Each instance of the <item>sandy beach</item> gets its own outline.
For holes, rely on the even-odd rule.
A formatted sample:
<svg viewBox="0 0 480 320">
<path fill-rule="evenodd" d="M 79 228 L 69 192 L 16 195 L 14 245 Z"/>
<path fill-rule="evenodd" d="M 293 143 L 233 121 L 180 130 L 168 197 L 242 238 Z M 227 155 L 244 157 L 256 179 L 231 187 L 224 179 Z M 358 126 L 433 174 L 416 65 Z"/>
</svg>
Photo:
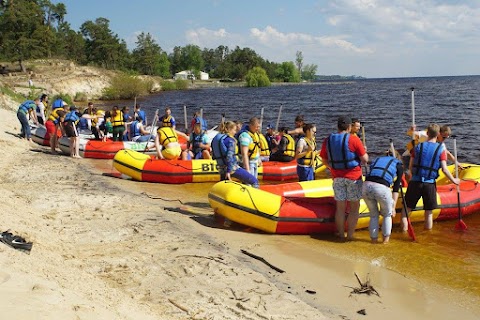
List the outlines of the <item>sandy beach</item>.
<svg viewBox="0 0 480 320">
<path fill-rule="evenodd" d="M 4 102 L 0 109 L 0 146 L 3 153 L 0 162 L 0 189 L 1 231 L 8 230 L 34 243 L 30 255 L 0 243 L 0 303 L 2 318 L 35 319 L 451 319 L 477 319 L 480 312 L 478 297 L 462 296 L 460 300 L 455 290 L 438 287 L 387 269 L 372 261 L 348 259 L 331 255 L 322 250 L 322 241 L 314 237 L 268 235 L 224 228 L 215 221 L 206 196 L 208 189 L 187 185 L 156 185 L 112 178 L 101 174 L 111 169 L 111 161 L 78 159 L 49 153 L 49 148 L 30 143 L 15 136 L 19 131 L 19 123 L 16 117 L 16 105 Z M 359 287 L 354 272 L 363 280 L 369 275 L 371 284 L 381 296 L 351 293 L 351 287 Z M 243 254 L 242 249 L 266 259 L 271 264 L 285 271 L 280 273 L 258 260 Z M 355 250 L 356 242 L 334 244 Z"/>
</svg>

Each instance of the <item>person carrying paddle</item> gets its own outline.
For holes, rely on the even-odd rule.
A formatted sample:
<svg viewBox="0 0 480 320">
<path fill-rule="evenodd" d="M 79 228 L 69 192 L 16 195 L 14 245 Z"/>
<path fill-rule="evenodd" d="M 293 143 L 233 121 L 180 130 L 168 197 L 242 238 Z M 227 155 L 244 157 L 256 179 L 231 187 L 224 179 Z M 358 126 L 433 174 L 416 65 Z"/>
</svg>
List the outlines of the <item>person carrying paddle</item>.
<svg viewBox="0 0 480 320">
<path fill-rule="evenodd" d="M 439 124 L 430 124 L 427 129 L 427 141 L 420 143 L 412 150 L 409 165 L 409 175 L 411 175 L 410 181 L 408 185 L 405 197 L 408 214 L 415 208 L 420 198 L 423 200 L 423 208 L 425 211 L 425 221 L 424 228 L 428 230 L 432 229 L 433 223 L 432 211 L 437 208 L 436 178 L 438 178 L 438 171 L 440 167 L 444 173 L 454 184 L 458 185 L 460 180 L 452 176 L 447 167 L 447 153 L 444 144 L 436 141 L 440 130 Z M 404 232 L 408 230 L 408 225 L 406 222 L 406 217 L 402 217 L 402 223 Z"/>
<path fill-rule="evenodd" d="M 323 142 L 320 155 L 324 164 L 326 164 L 330 170 L 333 180 L 333 187 L 336 206 L 335 220 L 338 233 L 341 240 L 345 240 L 345 213 L 347 201 L 350 203 L 350 212 L 348 216 L 348 220 L 347 240 L 353 240 L 353 235 L 358 221 L 360 200 L 362 196 L 362 172 L 361 165 L 368 163 L 368 156 L 359 137 L 350 134 L 352 122 L 350 117 L 342 116 L 338 118 L 337 124 L 338 132 L 330 134 Z"/>
<path fill-rule="evenodd" d="M 390 150 L 387 155 L 377 158 L 370 166 L 370 170 L 363 184 L 362 192 L 364 200 L 369 210 L 370 214 L 369 230 L 372 243 L 378 243 L 379 221 L 379 213 L 383 216 L 382 228 L 383 242 L 385 244 L 389 242 L 392 226 L 392 217 L 395 217 L 395 206 L 398 199 L 400 185 L 403 173 L 403 164 L 398 158 L 399 155 L 393 156 Z M 393 191 L 389 188 L 393 185 Z"/>
</svg>

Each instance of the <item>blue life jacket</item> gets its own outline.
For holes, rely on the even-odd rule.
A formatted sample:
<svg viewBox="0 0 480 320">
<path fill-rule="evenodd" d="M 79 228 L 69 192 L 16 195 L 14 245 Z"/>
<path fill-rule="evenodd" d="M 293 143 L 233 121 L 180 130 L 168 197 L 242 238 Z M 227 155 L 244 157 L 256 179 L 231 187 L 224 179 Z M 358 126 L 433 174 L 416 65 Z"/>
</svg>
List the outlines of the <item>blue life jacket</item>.
<svg viewBox="0 0 480 320">
<path fill-rule="evenodd" d="M 222 133 L 218 133 L 213 139 L 211 143 L 212 151 L 212 158 L 217 161 L 217 163 L 221 165 L 225 165 L 226 164 L 226 160 L 228 149 L 225 143 L 225 139 L 229 136 L 226 134 Z"/>
<path fill-rule="evenodd" d="M 59 108 L 63 108 L 63 104 L 64 102 L 63 100 L 59 98 L 60 99 L 56 99 L 52 104 L 52 110 Z"/>
<path fill-rule="evenodd" d="M 195 123 L 201 123 L 201 127 L 203 131 L 204 131 L 208 130 L 207 121 L 203 118 L 198 116 L 196 117 L 195 118 Z"/>
<path fill-rule="evenodd" d="M 81 117 L 79 123 L 79 129 L 84 130 L 88 129 L 88 119 Z"/>
<path fill-rule="evenodd" d="M 138 125 L 140 121 L 136 120 L 132 122 L 130 126 L 130 130 L 131 138 L 133 138 L 141 135 L 141 133 Z"/>
<path fill-rule="evenodd" d="M 24 114 L 28 114 L 28 110 L 33 108 L 34 105 L 35 107 L 35 102 L 32 100 L 27 100 L 19 106 L 19 108 L 17 112 L 20 111 L 24 113 Z"/>
<path fill-rule="evenodd" d="M 192 151 L 194 155 L 198 155 L 197 154 L 202 152 L 202 147 L 201 149 L 200 145 L 202 142 L 204 134 L 203 132 L 199 134 L 197 134 L 194 132 L 192 132 L 191 135 L 190 141 L 192 144 Z"/>
<path fill-rule="evenodd" d="M 137 116 L 141 118 L 142 120 L 142 124 L 145 125 L 146 125 L 146 115 L 145 111 L 141 110 L 138 110 L 137 112 Z"/>
<path fill-rule="evenodd" d="M 329 136 L 327 141 L 328 161 L 331 168 L 336 169 L 349 169 L 354 168 L 360 165 L 359 159 L 357 155 L 349 150 L 349 143 L 350 133 L 334 133 Z"/>
<path fill-rule="evenodd" d="M 412 180 L 416 181 L 429 182 L 439 177 L 438 170 L 441 164 L 440 161 L 440 155 L 444 150 L 441 143 L 424 142 L 419 144 L 415 148 L 415 155 L 413 164 L 412 169 Z"/>
<path fill-rule="evenodd" d="M 66 114 L 64 122 L 72 122 L 76 124 L 80 119 L 76 112 L 77 111 L 72 111 Z"/>
<path fill-rule="evenodd" d="M 395 178 L 397 174 L 397 168 L 396 170 L 397 164 L 401 161 L 391 156 L 383 156 L 376 159 L 370 166 L 370 171 L 369 176 L 378 177 L 383 179 L 388 182 L 389 186 L 393 185 Z"/>
</svg>

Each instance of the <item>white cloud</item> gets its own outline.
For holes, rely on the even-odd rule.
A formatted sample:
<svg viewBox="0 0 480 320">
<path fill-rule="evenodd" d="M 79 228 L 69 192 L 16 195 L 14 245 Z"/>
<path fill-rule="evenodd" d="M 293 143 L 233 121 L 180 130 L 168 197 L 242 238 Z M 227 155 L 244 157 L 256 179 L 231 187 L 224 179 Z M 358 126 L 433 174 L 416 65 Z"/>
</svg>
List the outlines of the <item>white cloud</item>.
<svg viewBox="0 0 480 320">
<path fill-rule="evenodd" d="M 361 48 L 346 40 L 341 36 L 317 36 L 301 33 L 283 33 L 279 31 L 271 26 L 267 26 L 263 31 L 257 28 L 250 29 L 250 33 L 253 38 L 259 41 L 261 45 L 279 48 L 277 49 L 287 48 L 293 46 L 300 46 L 307 45 L 312 46 L 317 49 L 321 49 L 323 47 L 331 48 L 333 47 L 341 50 L 342 51 L 348 51 L 361 54 L 366 53 L 371 53 L 374 51 L 370 48 Z"/>
</svg>

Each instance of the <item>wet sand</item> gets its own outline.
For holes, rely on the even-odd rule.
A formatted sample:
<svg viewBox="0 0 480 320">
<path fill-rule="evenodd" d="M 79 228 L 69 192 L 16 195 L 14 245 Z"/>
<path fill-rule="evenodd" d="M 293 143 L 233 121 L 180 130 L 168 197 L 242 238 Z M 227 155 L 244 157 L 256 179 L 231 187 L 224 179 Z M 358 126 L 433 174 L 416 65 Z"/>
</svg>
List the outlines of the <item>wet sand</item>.
<svg viewBox="0 0 480 320">
<path fill-rule="evenodd" d="M 0 113 L 0 146 L 4 153 L 0 163 L 0 209 L 2 213 L 1 227 L 34 243 L 29 255 L 0 243 L 0 298 L 3 317 L 15 316 L 21 319 L 320 319 L 414 319 L 450 319 L 454 318 L 476 319 L 480 310 L 478 302 L 465 307 L 458 299 L 460 291 L 440 287 L 386 268 L 373 259 L 340 254 L 345 250 L 354 251 L 367 245 L 369 236 L 359 231 L 357 242 L 337 243 L 326 237 L 268 235 L 224 227 L 215 221 L 206 196 L 211 185 L 166 185 L 142 183 L 103 176 L 103 172 L 111 172 L 111 161 L 78 159 L 48 154 L 48 148 L 31 144 L 12 135 L 20 130 L 15 111 L 1 108 Z M 371 283 L 381 296 L 350 294 L 352 287 L 358 287 L 354 271 L 364 280 L 369 273 Z M 243 254 L 242 249 L 262 257 L 285 272 L 279 273 L 262 262 Z M 388 250 L 388 246 L 371 246 L 371 250 Z M 364 308 L 366 316 L 356 312 Z"/>
</svg>

